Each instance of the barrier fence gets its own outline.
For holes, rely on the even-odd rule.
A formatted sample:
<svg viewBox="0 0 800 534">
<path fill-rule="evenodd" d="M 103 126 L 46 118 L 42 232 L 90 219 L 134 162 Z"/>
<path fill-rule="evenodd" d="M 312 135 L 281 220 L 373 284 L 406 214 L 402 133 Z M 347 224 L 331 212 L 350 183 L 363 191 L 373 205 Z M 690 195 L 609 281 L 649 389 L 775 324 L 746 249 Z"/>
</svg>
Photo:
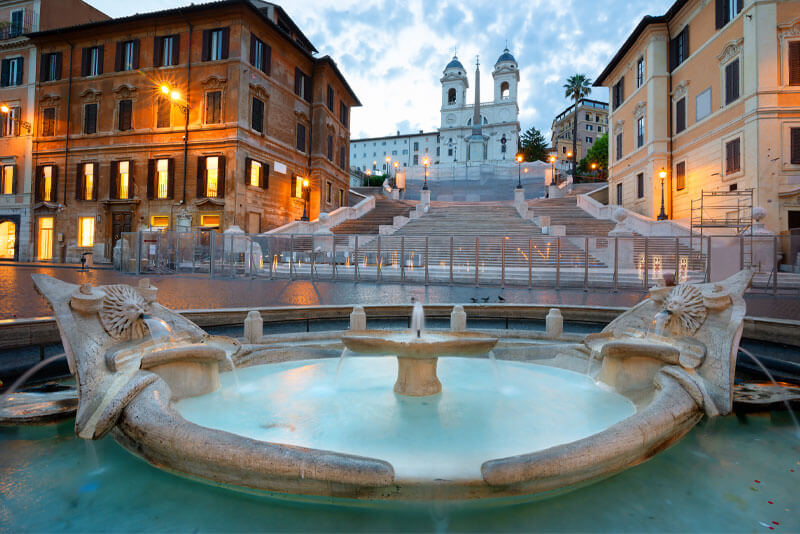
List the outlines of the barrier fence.
<svg viewBox="0 0 800 534">
<path fill-rule="evenodd" d="M 336 281 L 367 281 L 523 287 L 628 289 L 633 288 L 648 289 L 659 279 L 672 277 L 677 282 L 718 281 L 745 267 L 754 268 L 753 288 L 766 291 L 800 291 L 800 275 L 779 270 L 780 245 L 776 237 L 674 237 L 524 236 L 431 235 L 427 236 L 300 234 L 282 235 L 225 234 L 207 231 L 187 232 L 151 232 L 124 233 L 115 255 L 115 263 L 122 272 L 133 274 L 199 273 L 214 277 L 232 278 L 239 277 Z"/>
</svg>

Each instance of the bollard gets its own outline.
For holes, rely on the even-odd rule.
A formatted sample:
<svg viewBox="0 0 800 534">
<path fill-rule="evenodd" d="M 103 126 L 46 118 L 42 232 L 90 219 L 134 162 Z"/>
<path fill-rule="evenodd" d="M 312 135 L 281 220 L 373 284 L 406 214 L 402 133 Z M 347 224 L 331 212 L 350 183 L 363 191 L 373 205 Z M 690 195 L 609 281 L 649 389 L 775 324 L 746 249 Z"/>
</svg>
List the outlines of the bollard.
<svg viewBox="0 0 800 534">
<path fill-rule="evenodd" d="M 263 319 L 261 315 L 258 311 L 253 310 L 249 312 L 244 322 L 244 336 L 251 345 L 259 342 L 263 336 Z"/>
<path fill-rule="evenodd" d="M 551 308 L 546 318 L 546 337 L 550 339 L 556 339 L 560 338 L 563 332 L 563 316 L 558 308 Z"/>
<path fill-rule="evenodd" d="M 350 330 L 361 331 L 366 329 L 366 316 L 363 306 L 354 306 L 352 311 L 350 315 Z"/>
<path fill-rule="evenodd" d="M 466 321 L 467 317 L 462 305 L 455 305 L 451 313 L 450 326 L 451 330 L 460 332 L 466 330 Z"/>
</svg>

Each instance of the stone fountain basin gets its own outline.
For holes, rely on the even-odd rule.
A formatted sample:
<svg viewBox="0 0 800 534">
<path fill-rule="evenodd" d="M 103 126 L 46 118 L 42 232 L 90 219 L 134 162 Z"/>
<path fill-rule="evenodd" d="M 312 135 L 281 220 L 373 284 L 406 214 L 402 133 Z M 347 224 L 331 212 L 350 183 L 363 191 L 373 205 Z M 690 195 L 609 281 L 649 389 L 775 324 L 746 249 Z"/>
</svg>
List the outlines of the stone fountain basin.
<svg viewBox="0 0 800 534">
<path fill-rule="evenodd" d="M 366 330 L 348 333 L 341 338 L 346 348 L 357 353 L 377 355 L 394 355 L 402 358 L 423 359 L 428 359 L 446 356 L 475 357 L 484 355 L 493 349 L 498 342 L 498 338 L 474 332 L 458 332 L 436 333 L 425 332 L 418 338 L 410 331 L 403 333 L 379 330 Z"/>
</svg>

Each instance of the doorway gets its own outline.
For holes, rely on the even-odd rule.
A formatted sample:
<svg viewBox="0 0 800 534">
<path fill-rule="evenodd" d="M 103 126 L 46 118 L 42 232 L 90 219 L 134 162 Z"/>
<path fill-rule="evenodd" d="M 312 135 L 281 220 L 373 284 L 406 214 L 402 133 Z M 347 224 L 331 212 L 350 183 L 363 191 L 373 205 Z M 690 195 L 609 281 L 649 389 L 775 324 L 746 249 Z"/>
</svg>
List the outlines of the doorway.
<svg viewBox="0 0 800 534">
<path fill-rule="evenodd" d="M 12 260 L 16 259 L 17 226 L 14 222 L 6 220 L 0 223 L 0 259 L 7 259 Z"/>
<path fill-rule="evenodd" d="M 118 240 L 122 237 L 122 233 L 131 232 L 132 230 L 132 222 L 133 216 L 132 212 L 116 212 L 112 214 L 112 251 Z"/>
<path fill-rule="evenodd" d="M 54 221 L 54 217 L 38 217 L 37 242 L 38 260 L 49 261 L 53 259 L 53 243 Z"/>
</svg>

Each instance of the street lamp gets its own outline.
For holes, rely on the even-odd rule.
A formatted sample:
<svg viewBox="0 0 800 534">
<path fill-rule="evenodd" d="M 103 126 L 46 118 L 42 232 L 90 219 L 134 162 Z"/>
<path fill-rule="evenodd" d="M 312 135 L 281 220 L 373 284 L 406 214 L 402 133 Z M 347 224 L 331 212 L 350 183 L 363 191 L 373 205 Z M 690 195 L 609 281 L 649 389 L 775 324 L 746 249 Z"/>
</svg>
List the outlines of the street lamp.
<svg viewBox="0 0 800 534">
<path fill-rule="evenodd" d="M 594 182 L 596 177 L 596 175 L 597 163 L 593 163 L 595 162 L 591 163 L 592 177 L 592 182 Z"/>
<path fill-rule="evenodd" d="M 12 121 L 17 121 L 20 127 L 25 128 L 29 135 L 32 127 L 30 122 L 20 120 L 12 115 L 11 116 Z M 10 111 L 9 105 L 3 104 L 0 107 L 0 111 L 4 114 L 8 115 Z"/>
<path fill-rule="evenodd" d="M 309 221 L 308 213 L 307 208 L 308 208 L 309 194 L 309 182 L 307 178 L 304 178 L 302 182 L 303 193 L 304 199 L 304 209 L 303 214 L 300 221 Z"/>
<path fill-rule="evenodd" d="M 183 154 L 183 190 L 181 203 L 185 203 L 185 194 L 187 178 L 188 158 L 188 144 L 189 122 L 189 111 L 188 100 L 185 104 L 181 102 L 181 96 L 179 91 L 175 89 L 171 89 L 168 85 L 162 84 L 160 88 L 162 94 L 169 95 L 173 103 L 181 109 L 185 116 L 183 143 L 184 147 Z"/>
<path fill-rule="evenodd" d="M 422 190 L 428 190 L 427 179 L 428 173 L 427 168 L 430 162 L 429 158 L 426 155 L 423 159 L 424 173 L 424 184 Z"/>
<path fill-rule="evenodd" d="M 516 156 L 516 160 L 518 164 L 518 182 L 517 189 L 522 189 L 521 180 L 521 164 L 523 160 L 523 154 L 519 152 Z"/>
<path fill-rule="evenodd" d="M 667 175 L 666 170 L 662 168 L 659 174 L 660 179 L 661 183 L 661 201 L 660 212 L 656 220 L 664 220 L 668 219 L 668 218 L 665 212 L 664 201 L 664 182 Z"/>
<path fill-rule="evenodd" d="M 551 183 L 556 183 L 557 185 L 557 182 L 554 171 L 554 164 L 556 160 L 557 159 L 555 155 L 550 155 L 549 160 L 551 164 Z"/>
</svg>

